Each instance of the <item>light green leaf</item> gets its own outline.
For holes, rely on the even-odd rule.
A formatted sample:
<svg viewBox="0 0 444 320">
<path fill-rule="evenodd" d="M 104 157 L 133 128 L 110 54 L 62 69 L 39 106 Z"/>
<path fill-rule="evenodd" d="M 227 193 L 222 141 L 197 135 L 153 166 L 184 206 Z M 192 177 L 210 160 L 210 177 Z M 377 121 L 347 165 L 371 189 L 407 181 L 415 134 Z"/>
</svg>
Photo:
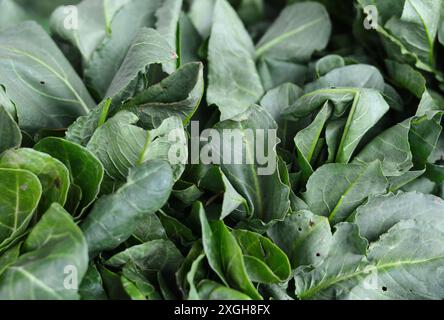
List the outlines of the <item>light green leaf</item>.
<svg viewBox="0 0 444 320">
<path fill-rule="evenodd" d="M 104 290 L 103 286 L 103 282 L 100 274 L 97 269 L 96 265 L 93 262 L 89 267 L 84 277 L 83 278 L 79 288 L 79 294 L 82 300 L 106 300 L 107 298 L 106 292 Z"/>
<path fill-rule="evenodd" d="M 183 0 L 164 0 L 161 7 L 156 11 L 156 19 L 157 17 L 156 28 L 158 32 L 167 40 L 173 50 L 177 51 L 178 48 L 176 47 L 177 41 L 179 19 L 183 3 Z M 176 61 L 172 61 L 167 64 L 165 64 L 163 68 L 165 72 L 170 73 L 175 72 L 177 65 Z"/>
<path fill-rule="evenodd" d="M 81 192 L 81 199 L 78 210 L 80 215 L 94 202 L 100 190 L 100 186 L 103 178 L 103 167 L 99 160 L 89 151 L 84 147 L 60 138 L 49 137 L 42 140 L 34 146 L 35 150 L 46 153 L 62 162 L 68 169 L 70 173 L 70 182 L 80 188 Z M 76 187 L 73 188 L 76 194 L 78 193 Z M 71 214 L 75 214 L 77 212 L 70 212 Z"/>
<path fill-rule="evenodd" d="M 232 231 L 232 235 L 235 237 L 243 252 L 245 265 L 247 272 L 251 280 L 255 282 L 268 284 L 285 282 L 291 276 L 291 269 L 289 260 L 285 253 L 269 239 L 254 232 L 238 229 Z"/>
<path fill-rule="evenodd" d="M 73 221 L 71 216 L 58 204 L 53 204 L 31 231 L 24 244 L 21 255 L 14 264 L 10 265 L 0 277 L 0 299 L 51 300 L 62 299 L 67 300 L 79 298 L 75 286 L 75 281 L 80 282 L 87 270 L 88 266 L 87 244 L 80 230 Z"/>
<path fill-rule="evenodd" d="M 367 165 L 345 164 L 326 164 L 319 168 L 310 178 L 307 184 L 307 190 L 303 197 L 311 211 L 316 214 L 328 217 L 330 222 L 334 224 L 344 220 L 360 205 L 370 196 L 385 193 L 388 184 L 386 179 L 382 173 L 380 161 L 376 161 Z"/>
<path fill-rule="evenodd" d="M 315 151 L 320 142 L 321 134 L 323 133 L 325 125 L 329 118 L 332 112 L 332 107 L 327 101 L 324 106 L 317 115 L 313 122 L 309 126 L 302 130 L 298 132 L 294 139 L 298 156 L 298 162 L 302 170 L 303 177 L 307 180 L 313 172 L 312 162 L 314 161 Z"/>
<path fill-rule="evenodd" d="M 105 196 L 98 200 L 90 213 L 83 222 L 81 226 L 88 243 L 90 255 L 93 256 L 101 251 L 106 250 L 113 249 L 130 237 L 132 233 L 136 231 L 138 225 L 145 215 L 154 213 L 162 207 L 168 199 L 173 186 L 173 181 L 172 170 L 169 164 L 163 161 L 148 161 L 141 165 L 130 170 L 126 183 L 115 193 L 109 196 Z"/>
<path fill-rule="evenodd" d="M 384 176 L 400 176 L 405 173 L 413 167 L 412 157 L 412 153 L 410 149 L 409 136 L 412 119 L 408 119 L 392 127 L 381 133 L 365 146 L 357 156 L 353 160 L 354 163 L 369 163 L 380 159 Z"/>
<path fill-rule="evenodd" d="M 48 35 L 40 26 L 33 22 L 27 22 L 0 32 L 0 53 L 2 57 L 0 65 L 0 83 L 5 89 L 6 95 L 15 104 L 19 126 L 28 133 L 33 134 L 41 128 L 59 129 L 64 128 L 73 122 L 77 117 L 87 114 L 94 103 L 79 77 L 58 48 Z"/>
<path fill-rule="evenodd" d="M 19 127 L 17 124 L 3 106 L 0 105 L 0 154 L 9 149 L 16 148 L 20 146 L 22 138 L 22 135 Z"/>
<path fill-rule="evenodd" d="M 199 283 L 198 289 L 198 293 L 201 300 L 253 300 L 249 296 L 242 293 L 236 290 L 231 289 L 211 280 L 204 280 Z"/>
<path fill-rule="evenodd" d="M 260 99 L 264 92 L 259 76 L 256 69 L 254 58 L 254 45 L 249 35 L 236 13 L 226 0 L 216 0 L 214 11 L 214 17 L 208 49 L 209 69 L 207 99 L 208 104 L 214 104 L 218 106 L 221 113 L 221 121 L 230 119 L 242 113 L 251 105 L 255 103 Z"/>
<path fill-rule="evenodd" d="M 139 245 L 133 246 L 113 256 L 106 261 L 106 265 L 114 267 L 120 267 L 130 262 L 143 271 L 160 271 L 167 274 L 172 274 L 176 272 L 180 266 L 183 260 L 183 258 L 180 252 L 171 241 L 160 239 L 158 240 L 153 240 Z"/>
<path fill-rule="evenodd" d="M 0 0 L 0 29 L 6 28 L 20 23 L 24 21 L 28 20 L 28 16 L 23 8 L 16 3 L 12 0 Z"/>
<path fill-rule="evenodd" d="M 8 169 L 0 168 L 0 189 L 3 191 L 0 197 L 0 251 L 2 250 L 20 235 L 24 233 L 32 218 L 36 210 L 42 194 L 42 187 L 36 175 L 28 171 L 16 169 Z"/>
<path fill-rule="evenodd" d="M 306 2 L 304 3 L 296 3 L 285 8 L 280 15 L 257 45 L 256 54 L 259 57 L 271 57 L 283 60 L 288 60 L 304 62 L 308 60 L 315 51 L 319 51 L 325 48 L 330 37 L 331 29 L 331 24 L 328 13 L 321 4 L 314 2 Z"/>
<path fill-rule="evenodd" d="M 425 221 L 429 223 L 437 225 L 441 224 L 444 217 L 444 202 L 438 198 L 433 196 L 421 194 L 416 192 L 410 192 L 408 193 L 399 193 L 395 195 L 391 194 L 382 196 L 373 197 L 364 205 L 357 209 L 354 222 L 359 226 L 360 234 L 370 241 L 377 241 L 379 237 L 385 233 L 397 223 L 402 220 L 414 219 L 418 221 Z"/>
<path fill-rule="evenodd" d="M 156 30 L 147 28 L 142 28 L 135 37 L 130 47 L 120 68 L 115 75 L 107 91 L 105 96 L 112 99 L 111 112 L 122 103 L 138 94 L 150 84 L 147 82 L 150 75 L 149 67 L 154 64 L 162 64 L 177 60 L 177 55 L 164 38 Z"/>
<path fill-rule="evenodd" d="M 267 232 L 272 241 L 277 245 L 288 255 L 292 268 L 294 269 L 307 266 L 316 266 L 320 264 L 327 255 L 329 251 L 332 239 L 332 234 L 330 229 L 330 225 L 327 218 L 315 215 L 308 211 L 305 210 L 293 213 L 287 216 L 284 221 L 279 222 L 271 227 Z"/>
<path fill-rule="evenodd" d="M 246 269 L 241 248 L 239 246 L 235 238 L 228 230 L 224 223 L 221 221 L 208 222 L 205 212 L 200 202 L 196 202 L 193 210 L 198 210 L 202 229 L 202 238 L 204 250 L 211 267 L 225 284 L 234 289 L 242 292 L 254 299 L 262 299 L 249 278 Z"/>
<path fill-rule="evenodd" d="M 252 224 L 267 224 L 273 221 L 282 219 L 288 211 L 290 203 L 289 198 L 290 191 L 287 168 L 281 165 L 274 148 L 273 142 L 267 139 L 273 135 L 273 129 L 276 129 L 276 123 L 267 112 L 258 106 L 252 106 L 249 110 L 235 119 L 220 122 L 215 127 L 222 137 L 220 145 L 225 147 L 213 145 L 213 155 L 217 155 L 222 171 L 239 194 L 247 200 L 249 208 L 248 214 Z M 231 129 L 243 136 L 241 149 L 232 142 L 230 136 L 222 133 L 227 129 Z M 262 144 L 260 151 L 268 155 L 265 164 L 259 164 L 259 160 L 255 156 L 256 144 Z M 242 156 L 242 162 L 234 159 L 233 154 L 237 157 Z M 263 130 L 263 137 L 259 135 L 257 130 Z M 226 160 L 231 158 L 231 162 Z"/>
<path fill-rule="evenodd" d="M 68 193 L 70 182 L 69 171 L 60 161 L 46 154 L 30 149 L 22 148 L 24 149 L 10 150 L 5 152 L 0 158 L 0 167 L 4 168 L 19 169 L 27 170 L 35 174 L 39 179 L 42 186 L 42 195 L 39 206 L 39 210 L 41 213 L 45 212 L 50 207 L 52 203 L 58 203 L 62 206 L 65 205 Z"/>
<path fill-rule="evenodd" d="M 204 93 L 203 67 L 202 63 L 196 62 L 183 65 L 175 72 L 157 84 L 150 87 L 137 95 L 123 107 L 129 109 L 138 115 L 144 127 L 149 128 L 156 128 L 160 125 L 162 121 L 169 117 L 174 116 L 180 117 L 186 126 L 197 109 Z"/>
</svg>

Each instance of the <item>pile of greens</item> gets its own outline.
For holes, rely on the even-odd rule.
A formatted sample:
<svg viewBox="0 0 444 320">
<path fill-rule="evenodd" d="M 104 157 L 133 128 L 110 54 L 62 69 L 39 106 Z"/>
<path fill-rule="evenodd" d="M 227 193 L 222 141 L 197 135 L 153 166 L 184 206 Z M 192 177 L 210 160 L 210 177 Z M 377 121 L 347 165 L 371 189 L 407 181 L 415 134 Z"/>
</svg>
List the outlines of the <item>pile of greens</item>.
<svg viewBox="0 0 444 320">
<path fill-rule="evenodd" d="M 444 2 L 440 0 L 325 0 L 314 2 L 263 0 L 129 0 L 41 1 L 0 0 L 0 299 L 418 299 L 444 299 L 444 135 L 442 131 L 444 108 Z M 257 174 L 263 163 L 233 164 L 190 164 L 171 162 L 170 152 L 190 154 L 191 121 L 198 121 L 201 129 L 276 130 L 280 141 L 270 156 L 277 161 L 272 175 Z M 252 153 L 255 138 L 244 134 L 242 153 Z M 179 138 L 173 142 L 168 137 L 173 131 Z"/>
</svg>

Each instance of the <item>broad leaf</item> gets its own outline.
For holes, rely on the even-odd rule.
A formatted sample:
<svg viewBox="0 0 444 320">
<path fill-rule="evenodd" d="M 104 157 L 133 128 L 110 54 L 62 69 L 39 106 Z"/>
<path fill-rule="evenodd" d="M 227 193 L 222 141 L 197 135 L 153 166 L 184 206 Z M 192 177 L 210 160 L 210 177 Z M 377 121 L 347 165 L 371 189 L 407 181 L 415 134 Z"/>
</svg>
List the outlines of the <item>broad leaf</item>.
<svg viewBox="0 0 444 320">
<path fill-rule="evenodd" d="M 254 45 L 249 35 L 233 9 L 226 0 L 216 0 L 214 11 L 214 17 L 208 49 L 209 69 L 209 80 L 207 95 L 207 100 L 208 104 L 214 104 L 218 106 L 221 113 L 221 120 L 226 120 L 234 117 L 245 111 L 250 105 L 255 103 L 260 99 L 263 94 L 263 88 L 258 74 L 256 68 L 254 58 Z"/>
<path fill-rule="evenodd" d="M 274 225 L 268 231 L 269 237 L 288 255 L 293 269 L 306 266 L 316 266 L 320 264 L 329 252 L 332 236 L 329 223 L 327 218 L 315 215 L 308 211 L 303 210 L 289 215 L 285 220 Z"/>
<path fill-rule="evenodd" d="M 44 299 L 53 300 L 78 298 L 77 287 L 87 270 L 88 266 L 87 244 L 80 230 L 73 221 L 71 216 L 58 204 L 53 204 L 31 231 L 24 244 L 21 255 L 14 264 L 10 265 L 0 277 L 0 299 Z"/>
<path fill-rule="evenodd" d="M 9 149 L 19 147 L 21 143 L 22 137 L 19 126 L 17 124 L 3 106 L 0 105 L 0 154 Z"/>
<path fill-rule="evenodd" d="M 387 181 L 382 172 L 379 160 L 366 165 L 344 164 L 327 164 L 319 168 L 310 178 L 307 184 L 307 190 L 303 197 L 311 211 L 316 214 L 328 217 L 330 222 L 334 224 L 344 220 L 360 205 L 370 196 L 385 193 L 387 186 Z"/>
<path fill-rule="evenodd" d="M 256 54 L 259 57 L 271 57 L 283 60 L 290 60 L 304 62 L 308 60 L 315 51 L 319 51 L 325 48 L 328 42 L 331 31 L 331 23 L 327 12 L 321 4 L 314 2 L 307 2 L 303 3 L 297 3 L 286 7 L 257 45 Z"/>
<path fill-rule="evenodd" d="M 77 74 L 45 31 L 34 22 L 27 22 L 0 32 L 0 54 L 2 58 L 0 65 L 0 84 L 5 88 L 6 94 L 16 107 L 18 123 L 23 130 L 32 134 L 42 128 L 58 129 L 68 127 L 77 117 L 87 114 L 94 103 Z"/>
<path fill-rule="evenodd" d="M 132 233 L 136 231 L 137 227 L 144 215 L 151 214 L 160 209 L 168 199 L 173 186 L 173 181 L 172 170 L 169 164 L 163 161 L 148 161 L 141 165 L 130 170 L 126 183 L 115 193 L 111 195 L 105 196 L 99 199 L 90 213 L 83 222 L 81 226 L 87 240 L 90 254 L 92 256 L 103 250 L 108 250 L 113 249 L 130 237 Z"/>
<path fill-rule="evenodd" d="M 32 218 L 36 210 L 42 194 L 42 187 L 37 176 L 28 171 L 16 169 L 8 169 L 0 168 L 0 189 L 4 190 L 0 197 L 0 252 L 15 239 L 19 236 L 24 233 Z"/>
<path fill-rule="evenodd" d="M 252 281 L 260 283 L 276 283 L 285 282 L 290 276 L 291 272 L 289 260 L 285 253 L 271 241 L 267 238 L 253 232 L 239 229 L 233 230 L 232 234 L 236 239 L 242 250 L 244 256 L 244 260 L 247 272 Z"/>
<path fill-rule="evenodd" d="M 27 170 L 35 174 L 39 179 L 42 186 L 42 197 L 39 206 L 39 210 L 42 214 L 44 212 L 54 203 L 58 203 L 62 206 L 65 205 L 68 193 L 70 183 L 69 170 L 59 161 L 44 153 L 39 152 L 32 149 L 24 149 L 10 150 L 4 153 L 0 158 L 0 167 L 4 168 L 19 169 Z"/>
<path fill-rule="evenodd" d="M 104 172 L 103 167 L 99 160 L 89 151 L 85 148 L 60 138 L 49 137 L 42 140 L 34 146 L 37 151 L 46 153 L 59 160 L 67 167 L 70 173 L 70 180 L 72 184 L 80 188 L 81 192 L 80 202 L 78 210 L 80 214 L 94 202 L 99 192 Z M 77 189 L 75 186 L 70 193 L 75 192 L 77 193 Z M 75 214 L 75 212 L 71 212 L 70 213 Z"/>
<path fill-rule="evenodd" d="M 204 250 L 211 267 L 226 285 L 242 292 L 254 299 L 262 299 L 256 290 L 248 276 L 243 258 L 242 251 L 233 235 L 228 230 L 224 223 L 221 221 L 208 222 L 206 215 L 201 203 L 197 202 L 193 209 L 198 210 L 202 229 L 202 238 Z"/>
</svg>

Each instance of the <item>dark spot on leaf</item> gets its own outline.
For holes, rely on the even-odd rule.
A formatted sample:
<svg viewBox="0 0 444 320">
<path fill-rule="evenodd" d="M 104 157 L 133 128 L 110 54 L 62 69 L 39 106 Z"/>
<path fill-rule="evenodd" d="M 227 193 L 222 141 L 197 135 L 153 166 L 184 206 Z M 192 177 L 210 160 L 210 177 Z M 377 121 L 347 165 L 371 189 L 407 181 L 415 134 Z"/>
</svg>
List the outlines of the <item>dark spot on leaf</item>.
<svg viewBox="0 0 444 320">
<path fill-rule="evenodd" d="M 301 226 L 300 228 L 299 226 L 298 231 L 301 232 L 302 230 Z"/>
<path fill-rule="evenodd" d="M 26 184 L 24 184 L 20 186 L 20 188 L 22 191 L 26 191 L 28 189 L 28 185 Z"/>
<path fill-rule="evenodd" d="M 382 291 L 385 291 L 383 292 L 387 291 L 387 287 L 383 286 L 382 289 Z"/>
<path fill-rule="evenodd" d="M 40 84 L 43 85 L 45 84 L 45 81 L 40 81 Z"/>
<path fill-rule="evenodd" d="M 319 257 L 322 255 L 320 253 L 316 253 L 316 256 Z"/>
<path fill-rule="evenodd" d="M 314 222 L 310 220 L 309 222 L 309 226 L 312 227 L 316 224 Z"/>
<path fill-rule="evenodd" d="M 60 189 L 61 186 L 61 182 L 60 177 L 56 177 L 55 181 L 54 179 L 54 184 L 57 189 Z"/>
</svg>

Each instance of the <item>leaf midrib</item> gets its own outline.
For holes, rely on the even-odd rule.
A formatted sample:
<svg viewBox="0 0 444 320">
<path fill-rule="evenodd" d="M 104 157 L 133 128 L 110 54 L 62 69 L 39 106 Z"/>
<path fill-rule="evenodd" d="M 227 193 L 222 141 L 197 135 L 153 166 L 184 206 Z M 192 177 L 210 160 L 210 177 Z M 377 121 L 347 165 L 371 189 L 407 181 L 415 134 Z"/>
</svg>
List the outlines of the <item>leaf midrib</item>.
<svg viewBox="0 0 444 320">
<path fill-rule="evenodd" d="M 331 278 L 325 282 L 311 288 L 303 293 L 298 295 L 300 299 L 308 299 L 314 296 L 318 292 L 327 288 L 339 282 L 345 281 L 363 274 L 369 273 L 373 270 L 379 271 L 386 270 L 398 267 L 405 265 L 410 265 L 423 264 L 428 262 L 432 262 L 436 260 L 444 259 L 444 255 L 433 257 L 433 258 L 417 260 L 411 260 L 399 261 L 383 264 L 370 265 L 370 267 L 375 267 L 370 270 L 368 268 L 360 269 L 347 275 L 335 278 Z"/>
</svg>

